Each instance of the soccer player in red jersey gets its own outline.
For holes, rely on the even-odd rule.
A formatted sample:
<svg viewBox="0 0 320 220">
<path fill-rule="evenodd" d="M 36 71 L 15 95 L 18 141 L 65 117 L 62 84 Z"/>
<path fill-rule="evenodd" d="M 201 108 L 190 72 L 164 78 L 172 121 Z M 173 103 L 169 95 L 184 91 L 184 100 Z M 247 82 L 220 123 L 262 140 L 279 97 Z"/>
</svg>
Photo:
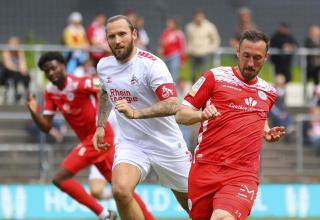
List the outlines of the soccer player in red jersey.
<svg viewBox="0 0 320 220">
<path fill-rule="evenodd" d="M 201 126 L 199 131 L 198 144 L 195 150 L 193 163 L 190 172 L 188 189 L 190 216 L 193 220 L 244 220 L 249 215 L 258 189 L 258 174 L 260 163 L 260 154 L 263 136 L 267 142 L 278 141 L 285 133 L 284 127 L 277 127 L 269 128 L 267 121 L 268 113 L 277 97 L 275 89 L 265 81 L 258 77 L 260 71 L 268 56 L 268 38 L 264 33 L 257 30 L 243 31 L 237 52 L 238 64 L 233 67 L 222 67 L 214 68 L 204 73 L 202 77 L 195 83 L 177 112 L 176 119 L 178 123 L 189 125 L 200 122 Z"/>
<path fill-rule="evenodd" d="M 112 211 L 105 210 L 103 206 L 100 204 L 89 194 L 85 190 L 79 182 L 73 178 L 79 171 L 92 164 L 96 166 L 106 179 L 111 182 L 114 153 L 114 133 L 108 121 L 104 127 L 105 133 L 104 144 L 108 148 L 96 151 L 92 143 L 92 139 L 95 132 L 98 104 L 98 94 L 100 91 L 99 84 L 99 79 L 90 77 L 76 77 L 65 72 L 65 61 L 61 54 L 57 52 L 49 52 L 42 55 L 38 63 L 39 68 L 44 71 L 46 76 L 50 82 L 47 86 L 44 93 L 44 108 L 43 115 L 37 114 L 37 103 L 34 98 L 30 97 L 27 105 L 33 119 L 42 131 L 49 132 L 52 127 L 52 121 L 56 111 L 61 111 L 64 117 L 80 139 L 81 143 L 72 150 L 62 163 L 61 167 L 53 178 L 53 182 L 57 187 L 70 196 L 93 211 L 101 220 L 110 219 L 116 219 L 116 214 Z M 154 219 L 139 196 L 134 193 L 133 197 L 142 209 L 145 219 Z"/>
</svg>

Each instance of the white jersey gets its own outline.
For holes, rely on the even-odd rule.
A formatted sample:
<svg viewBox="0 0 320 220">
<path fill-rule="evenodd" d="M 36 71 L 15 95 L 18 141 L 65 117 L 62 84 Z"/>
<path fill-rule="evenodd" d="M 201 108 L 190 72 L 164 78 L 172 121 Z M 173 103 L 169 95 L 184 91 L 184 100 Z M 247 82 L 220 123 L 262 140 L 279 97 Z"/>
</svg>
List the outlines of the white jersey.
<svg viewBox="0 0 320 220">
<path fill-rule="evenodd" d="M 131 60 L 124 64 L 120 64 L 113 56 L 106 57 L 100 60 L 97 66 L 97 70 L 103 90 L 107 91 L 110 100 L 113 105 L 119 100 L 124 99 L 135 109 L 146 108 L 160 101 L 156 93 L 157 88 L 163 84 L 174 83 L 171 75 L 163 61 L 149 52 L 138 49 L 135 55 Z M 165 150 L 162 145 L 170 152 L 170 148 L 182 147 L 186 147 L 182 134 L 175 120 L 174 116 L 150 118 L 151 119 L 128 119 L 122 114 L 115 110 L 121 133 L 121 137 L 128 141 L 132 141 L 138 145 L 150 146 L 154 152 L 157 149 Z M 172 91 L 164 87 L 161 91 L 163 96 Z"/>
</svg>

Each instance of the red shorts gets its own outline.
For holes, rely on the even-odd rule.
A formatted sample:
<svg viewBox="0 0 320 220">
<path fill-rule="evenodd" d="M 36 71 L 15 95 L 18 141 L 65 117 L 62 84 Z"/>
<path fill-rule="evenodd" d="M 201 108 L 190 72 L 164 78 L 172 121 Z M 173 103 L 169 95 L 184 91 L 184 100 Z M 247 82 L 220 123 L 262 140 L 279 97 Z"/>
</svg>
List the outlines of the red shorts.
<svg viewBox="0 0 320 220">
<path fill-rule="evenodd" d="M 111 180 L 112 167 L 114 158 L 114 135 L 110 125 L 106 126 L 106 130 L 105 143 L 109 143 L 111 145 L 105 150 L 95 151 L 92 140 L 93 135 L 88 136 L 85 140 L 74 148 L 66 157 L 62 162 L 61 165 L 62 168 L 71 172 L 75 174 L 88 166 L 94 164 L 105 178 L 110 182 Z"/>
<path fill-rule="evenodd" d="M 230 167 L 196 163 L 192 164 L 189 176 L 188 190 L 190 214 L 191 219 L 196 220 L 203 220 L 210 219 L 210 218 L 214 209 L 221 209 L 227 211 L 238 220 L 242 220 L 246 219 L 250 212 L 257 194 L 258 186 L 258 179 L 255 174 L 230 168 Z"/>
</svg>

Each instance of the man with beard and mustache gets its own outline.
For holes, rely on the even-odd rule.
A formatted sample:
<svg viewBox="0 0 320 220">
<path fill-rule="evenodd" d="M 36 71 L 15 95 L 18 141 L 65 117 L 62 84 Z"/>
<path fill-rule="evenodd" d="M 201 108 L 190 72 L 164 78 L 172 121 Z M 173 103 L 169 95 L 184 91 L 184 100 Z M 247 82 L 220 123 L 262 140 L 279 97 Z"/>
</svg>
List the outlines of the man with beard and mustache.
<svg viewBox="0 0 320 220">
<path fill-rule="evenodd" d="M 194 159 L 191 168 L 189 178 L 188 193 L 190 201 L 190 217 L 194 220 L 208 219 L 213 220 L 245 220 L 250 213 L 258 188 L 258 174 L 260 163 L 259 157 L 263 138 L 269 142 L 278 141 L 284 134 L 284 127 L 277 127 L 269 128 L 267 117 L 269 112 L 277 97 L 276 89 L 257 76 L 268 57 L 268 38 L 264 33 L 257 30 L 249 30 L 242 33 L 237 51 L 238 64 L 233 67 L 219 67 L 209 70 L 195 83 L 176 113 L 176 121 L 182 124 L 189 125 L 200 122 L 201 126 L 199 132 L 198 145 L 195 150 Z"/>
<path fill-rule="evenodd" d="M 44 71 L 45 75 L 50 82 L 47 86 L 44 93 L 44 108 L 43 115 L 37 114 L 38 105 L 34 98 L 30 97 L 28 103 L 28 108 L 33 119 L 42 131 L 49 132 L 52 127 L 52 121 L 56 112 L 60 111 L 73 130 L 81 141 L 66 157 L 61 164 L 61 167 L 55 175 L 52 182 L 61 190 L 66 193 L 80 203 L 84 205 L 94 212 L 101 220 L 112 220 L 116 219 L 116 213 L 112 211 L 108 211 L 85 190 L 79 181 L 74 178 L 77 173 L 90 165 L 95 165 L 107 181 L 111 182 L 112 170 L 112 166 L 114 158 L 114 132 L 109 122 L 105 121 L 103 132 L 106 133 L 102 142 L 109 148 L 96 151 L 91 140 L 95 131 L 97 115 L 97 107 L 99 104 L 98 95 L 100 91 L 100 84 L 98 78 L 88 77 L 77 77 L 66 73 L 65 68 L 65 61 L 62 55 L 57 52 L 49 52 L 42 55 L 38 63 L 39 68 Z M 135 192 L 132 196 L 142 209 L 145 219 L 150 220 L 154 220 L 154 218 L 148 210 L 142 200 Z"/>
<path fill-rule="evenodd" d="M 163 61 L 149 52 L 141 50 L 134 46 L 134 41 L 137 36 L 137 32 L 128 18 L 122 15 L 117 15 L 107 20 L 106 31 L 107 40 L 113 55 L 100 60 L 97 66 L 97 71 L 102 85 L 97 128 L 93 140 L 96 150 L 107 147 L 103 144 L 105 122 L 113 105 L 116 110 L 116 115 L 120 129 L 118 141 L 115 152 L 115 160 L 113 165 L 112 190 L 121 219 L 129 220 L 134 219 L 141 220 L 143 217 L 140 209 L 132 198 L 132 193 L 139 182 L 144 180 L 151 167 L 157 174 L 161 184 L 171 189 L 181 206 L 187 211 L 187 181 L 190 165 L 190 154 L 174 117 L 179 101 L 172 77 Z"/>
</svg>

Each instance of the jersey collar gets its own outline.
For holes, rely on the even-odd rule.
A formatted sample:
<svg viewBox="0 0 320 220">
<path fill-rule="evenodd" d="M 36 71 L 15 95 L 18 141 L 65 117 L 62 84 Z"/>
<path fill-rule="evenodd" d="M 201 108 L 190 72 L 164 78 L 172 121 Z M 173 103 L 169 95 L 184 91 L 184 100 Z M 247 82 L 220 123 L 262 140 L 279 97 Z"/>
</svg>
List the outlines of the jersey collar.
<svg viewBox="0 0 320 220">
<path fill-rule="evenodd" d="M 258 79 L 257 77 L 256 77 L 250 81 L 248 82 L 244 81 L 242 76 L 240 74 L 236 69 L 235 67 L 232 67 L 232 70 L 235 76 L 241 81 L 249 85 L 253 85 L 253 84 L 257 83 Z"/>
</svg>

